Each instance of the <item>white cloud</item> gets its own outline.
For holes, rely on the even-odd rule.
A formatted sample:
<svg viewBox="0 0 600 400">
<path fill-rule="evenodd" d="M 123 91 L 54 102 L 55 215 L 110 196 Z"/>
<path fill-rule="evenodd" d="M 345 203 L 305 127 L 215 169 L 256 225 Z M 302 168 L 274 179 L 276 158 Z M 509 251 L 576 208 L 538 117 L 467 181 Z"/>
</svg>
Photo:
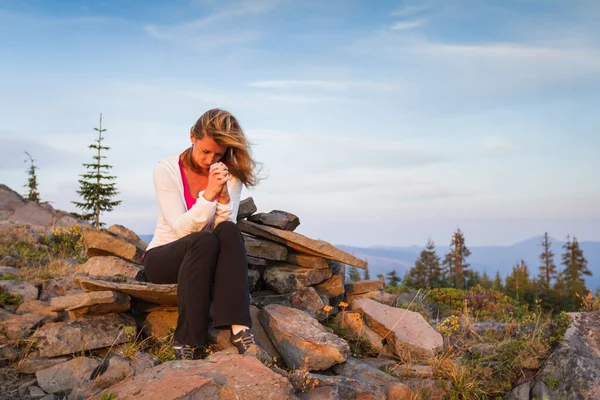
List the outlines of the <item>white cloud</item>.
<svg viewBox="0 0 600 400">
<path fill-rule="evenodd" d="M 421 20 L 404 21 L 400 21 L 394 24 L 391 28 L 392 30 L 401 31 L 408 31 L 420 27 L 424 24 L 424 19 L 419 19 Z"/>
<path fill-rule="evenodd" d="M 402 8 L 395 10 L 391 12 L 391 15 L 396 16 L 408 16 L 423 12 L 424 11 L 428 10 L 431 6 L 422 4 L 423 5 L 418 5 L 406 6 Z"/>
<path fill-rule="evenodd" d="M 511 142 L 507 139 L 503 137 L 495 136 L 484 137 L 481 141 L 481 145 L 483 149 L 488 151 L 495 152 L 514 152 L 518 148 Z"/>
</svg>

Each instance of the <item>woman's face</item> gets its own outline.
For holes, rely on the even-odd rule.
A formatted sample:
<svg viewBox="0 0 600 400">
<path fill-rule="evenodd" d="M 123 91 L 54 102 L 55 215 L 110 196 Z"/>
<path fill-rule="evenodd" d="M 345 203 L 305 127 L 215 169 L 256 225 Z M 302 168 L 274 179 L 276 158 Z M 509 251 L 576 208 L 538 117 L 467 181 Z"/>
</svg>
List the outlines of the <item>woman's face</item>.
<svg viewBox="0 0 600 400">
<path fill-rule="evenodd" d="M 196 164 L 204 170 L 208 171 L 211 165 L 219 162 L 224 155 L 228 147 L 217 143 L 210 137 L 206 136 L 202 139 L 195 139 L 192 135 L 191 137 L 193 148 L 192 156 Z"/>
</svg>

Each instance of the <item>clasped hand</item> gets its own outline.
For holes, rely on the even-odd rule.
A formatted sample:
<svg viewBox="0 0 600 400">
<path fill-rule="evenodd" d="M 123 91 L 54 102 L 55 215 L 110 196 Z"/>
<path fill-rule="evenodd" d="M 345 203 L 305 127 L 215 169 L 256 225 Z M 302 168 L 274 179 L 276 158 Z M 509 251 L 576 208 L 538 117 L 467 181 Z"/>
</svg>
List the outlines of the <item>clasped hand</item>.
<svg viewBox="0 0 600 400">
<path fill-rule="evenodd" d="M 219 202 L 227 204 L 229 201 L 229 194 L 227 188 L 227 182 L 229 181 L 230 177 L 227 166 L 223 162 L 219 162 L 212 165 L 209 170 L 208 183 L 203 196 L 209 201 L 214 201 L 217 196 L 219 196 Z"/>
</svg>

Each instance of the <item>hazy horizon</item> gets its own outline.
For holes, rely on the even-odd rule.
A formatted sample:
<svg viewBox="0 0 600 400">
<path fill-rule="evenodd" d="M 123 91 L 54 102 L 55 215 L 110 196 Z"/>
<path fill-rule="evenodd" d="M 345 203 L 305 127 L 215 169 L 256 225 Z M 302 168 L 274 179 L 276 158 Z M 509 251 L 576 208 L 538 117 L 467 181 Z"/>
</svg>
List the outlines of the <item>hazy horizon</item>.
<svg viewBox="0 0 600 400">
<path fill-rule="evenodd" d="M 354 246 L 423 246 L 429 238 L 444 246 L 459 226 L 470 246 L 509 245 L 547 232 L 559 240 L 573 234 L 581 241 L 600 241 L 600 187 L 598 183 L 600 136 L 600 2 L 591 0 L 474 2 L 470 1 L 364 1 L 206 0 L 142 1 L 67 1 L 55 2 L 0 0 L 0 51 L 7 56 L 0 65 L 3 82 L 0 94 L 0 181 L 23 194 L 26 150 L 37 160 L 40 196 L 60 209 L 72 211 L 83 163 L 93 160 L 88 146 L 95 138 L 99 115 L 103 112 L 107 163 L 114 166 L 121 205 L 103 219 L 108 224 L 119 223 L 143 234 L 153 234 L 157 213 L 152 174 L 155 163 L 189 146 L 189 128 L 204 111 L 220 106 L 237 116 L 252 143 L 256 159 L 264 164 L 262 184 L 242 196 L 252 196 L 261 212 L 282 209 L 300 216 L 299 234 Z"/>
</svg>

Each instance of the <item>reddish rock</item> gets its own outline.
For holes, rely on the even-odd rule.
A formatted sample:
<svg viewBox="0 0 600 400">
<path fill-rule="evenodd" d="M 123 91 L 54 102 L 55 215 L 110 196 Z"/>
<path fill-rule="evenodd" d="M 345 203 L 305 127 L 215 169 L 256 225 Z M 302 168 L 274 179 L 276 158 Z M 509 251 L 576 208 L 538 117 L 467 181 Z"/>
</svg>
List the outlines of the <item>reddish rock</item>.
<svg viewBox="0 0 600 400">
<path fill-rule="evenodd" d="M 148 314 L 144 323 L 144 331 L 148 334 L 160 340 L 164 339 L 177 325 L 178 313 L 177 311 L 153 311 Z"/>
<path fill-rule="evenodd" d="M 347 295 L 355 295 L 369 292 L 374 291 L 380 291 L 384 290 L 384 282 L 380 280 L 362 280 L 354 282 L 349 282 L 345 284 L 345 291 Z"/>
<path fill-rule="evenodd" d="M 315 290 L 320 294 L 326 295 L 331 298 L 342 295 L 345 291 L 344 287 L 343 278 L 339 275 L 333 275 L 332 277 L 314 286 Z"/>
<path fill-rule="evenodd" d="M 88 228 L 83 230 L 83 238 L 86 254 L 89 258 L 99 256 L 115 256 L 137 264 L 141 264 L 141 256 L 146 248 L 134 244 L 111 232 Z"/>
<path fill-rule="evenodd" d="M 143 274 L 143 267 L 135 263 L 113 256 L 97 256 L 89 259 L 86 263 L 78 265 L 75 270 L 75 274 L 85 274 L 92 277 L 124 278 L 130 280 L 140 280 Z"/>
</svg>

